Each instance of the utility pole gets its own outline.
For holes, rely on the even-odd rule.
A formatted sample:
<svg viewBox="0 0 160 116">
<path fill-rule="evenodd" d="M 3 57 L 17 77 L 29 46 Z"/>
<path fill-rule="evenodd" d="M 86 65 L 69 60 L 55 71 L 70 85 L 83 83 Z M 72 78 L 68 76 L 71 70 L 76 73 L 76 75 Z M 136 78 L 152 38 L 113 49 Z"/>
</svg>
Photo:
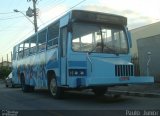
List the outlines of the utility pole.
<svg viewBox="0 0 160 116">
<path fill-rule="evenodd" d="M 33 8 L 34 20 L 35 32 L 39 31 L 38 30 L 37 25 L 37 15 L 36 4 L 37 0 L 33 0 Z"/>
<path fill-rule="evenodd" d="M 3 55 L 2 57 L 2 68 L 3 66 Z"/>
<path fill-rule="evenodd" d="M 8 57 L 8 53 L 7 55 L 7 68 L 9 68 L 9 64 Z"/>
<path fill-rule="evenodd" d="M 8 53 L 7 55 L 7 63 L 8 61 Z"/>
<path fill-rule="evenodd" d="M 12 56 L 13 58 L 12 54 L 12 50 L 11 52 L 11 63 L 13 59 Z"/>
<path fill-rule="evenodd" d="M 38 30 L 37 23 L 37 11 L 36 6 L 37 0 L 27 0 L 27 2 L 28 2 L 32 1 L 33 3 L 33 11 L 29 6 L 27 13 L 26 11 L 26 15 L 30 17 L 34 16 L 34 22 L 35 34 Z M 32 14 L 27 14 L 28 11 L 30 13 L 31 10 Z"/>
</svg>

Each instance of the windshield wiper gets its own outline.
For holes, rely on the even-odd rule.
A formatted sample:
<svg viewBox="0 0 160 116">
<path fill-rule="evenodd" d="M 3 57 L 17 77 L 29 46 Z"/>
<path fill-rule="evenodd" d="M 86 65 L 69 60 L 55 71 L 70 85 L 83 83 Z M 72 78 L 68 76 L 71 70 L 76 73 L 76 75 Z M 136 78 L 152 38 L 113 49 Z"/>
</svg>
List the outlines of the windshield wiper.
<svg viewBox="0 0 160 116">
<path fill-rule="evenodd" d="M 88 54 L 90 54 L 94 51 L 95 51 L 97 47 L 99 47 L 97 44 L 93 49 L 88 52 Z"/>
<path fill-rule="evenodd" d="M 103 53 L 104 48 L 104 44 L 102 32 L 102 28 L 100 26 L 100 30 L 101 40 L 101 52 Z"/>
<path fill-rule="evenodd" d="M 89 54 L 93 52 L 97 47 L 101 47 L 101 51 L 102 53 L 104 48 L 103 41 L 102 33 L 102 29 L 103 28 L 99 27 L 100 29 L 101 41 L 102 42 L 98 42 L 94 48 L 90 51 L 87 53 Z"/>
<path fill-rule="evenodd" d="M 100 27 L 101 40 L 101 50 L 103 54 L 104 52 L 104 39 L 102 33 L 102 28 Z M 112 53 L 118 56 L 119 55 L 116 51 L 116 50 L 107 46 L 105 46 L 105 47 L 113 52 L 110 53 L 114 52 Z"/>
</svg>

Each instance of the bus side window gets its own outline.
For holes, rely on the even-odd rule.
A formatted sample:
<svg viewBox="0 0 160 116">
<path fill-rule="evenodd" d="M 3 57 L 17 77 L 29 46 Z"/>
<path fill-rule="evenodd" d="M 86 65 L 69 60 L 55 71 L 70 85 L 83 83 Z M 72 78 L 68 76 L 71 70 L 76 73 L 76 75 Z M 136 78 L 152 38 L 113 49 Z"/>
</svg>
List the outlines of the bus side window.
<svg viewBox="0 0 160 116">
<path fill-rule="evenodd" d="M 61 28 L 61 30 L 60 38 L 62 39 L 60 39 L 61 43 L 60 41 L 61 45 L 61 57 L 65 57 L 66 56 L 67 42 L 67 27 L 65 27 Z"/>
<path fill-rule="evenodd" d="M 23 49 L 23 45 L 25 44 L 21 43 L 19 44 L 18 53 L 18 57 L 19 59 L 23 58 L 23 52 L 24 54 Z"/>
<path fill-rule="evenodd" d="M 52 48 L 57 47 L 58 43 L 59 29 L 59 22 L 58 22 L 56 23 L 55 23 L 49 26 L 48 29 L 48 31 L 47 38 L 48 36 L 47 41 L 47 49 L 51 49 Z"/>
<path fill-rule="evenodd" d="M 24 57 L 29 55 L 29 40 L 26 40 L 24 43 Z"/>
<path fill-rule="evenodd" d="M 33 54 L 37 52 L 37 36 L 35 34 L 34 36 L 30 38 L 30 54 Z"/>
<path fill-rule="evenodd" d="M 39 52 L 47 50 L 46 49 L 46 34 L 47 30 L 43 30 L 42 32 L 38 33 L 38 50 Z"/>
</svg>

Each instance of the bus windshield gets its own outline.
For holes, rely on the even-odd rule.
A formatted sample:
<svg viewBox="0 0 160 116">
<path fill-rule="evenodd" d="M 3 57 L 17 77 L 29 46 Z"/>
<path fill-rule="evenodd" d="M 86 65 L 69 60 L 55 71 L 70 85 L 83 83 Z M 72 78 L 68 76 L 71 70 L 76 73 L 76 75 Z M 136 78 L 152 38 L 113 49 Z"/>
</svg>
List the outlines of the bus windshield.
<svg viewBox="0 0 160 116">
<path fill-rule="evenodd" d="M 107 25 L 98 24 L 82 23 L 74 23 L 72 29 L 73 36 L 72 37 L 72 50 L 76 52 L 91 52 L 100 53 L 117 54 L 127 54 L 128 52 L 128 46 L 127 41 L 126 34 L 123 28 L 123 26 Z"/>
</svg>

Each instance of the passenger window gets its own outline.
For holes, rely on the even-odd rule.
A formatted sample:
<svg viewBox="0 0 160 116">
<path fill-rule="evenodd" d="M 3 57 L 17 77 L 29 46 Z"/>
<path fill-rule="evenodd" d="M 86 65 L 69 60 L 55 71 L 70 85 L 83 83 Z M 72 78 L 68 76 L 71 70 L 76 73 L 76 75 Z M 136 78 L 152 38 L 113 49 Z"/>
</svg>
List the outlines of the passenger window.
<svg viewBox="0 0 160 116">
<path fill-rule="evenodd" d="M 38 52 L 45 51 L 46 47 L 46 32 L 48 31 L 45 30 L 41 32 L 38 34 L 38 51 L 40 51 Z"/>
<path fill-rule="evenodd" d="M 55 23 L 49 26 L 48 28 L 48 32 L 47 37 L 48 35 L 47 42 L 47 49 L 50 49 L 56 47 L 58 44 L 59 28 L 59 22 L 57 23 Z"/>
<path fill-rule="evenodd" d="M 72 40 L 72 47 L 74 51 L 80 51 L 81 47 L 80 38 L 75 38 L 77 39 Z"/>
<path fill-rule="evenodd" d="M 37 45 L 36 47 L 37 43 L 37 39 L 36 35 L 30 38 L 30 54 L 33 54 L 37 52 Z"/>
<path fill-rule="evenodd" d="M 24 43 L 24 57 L 29 55 L 29 40 L 26 40 Z"/>
<path fill-rule="evenodd" d="M 23 45 L 25 44 L 21 43 L 19 44 L 18 57 L 19 59 L 23 58 Z"/>
</svg>

